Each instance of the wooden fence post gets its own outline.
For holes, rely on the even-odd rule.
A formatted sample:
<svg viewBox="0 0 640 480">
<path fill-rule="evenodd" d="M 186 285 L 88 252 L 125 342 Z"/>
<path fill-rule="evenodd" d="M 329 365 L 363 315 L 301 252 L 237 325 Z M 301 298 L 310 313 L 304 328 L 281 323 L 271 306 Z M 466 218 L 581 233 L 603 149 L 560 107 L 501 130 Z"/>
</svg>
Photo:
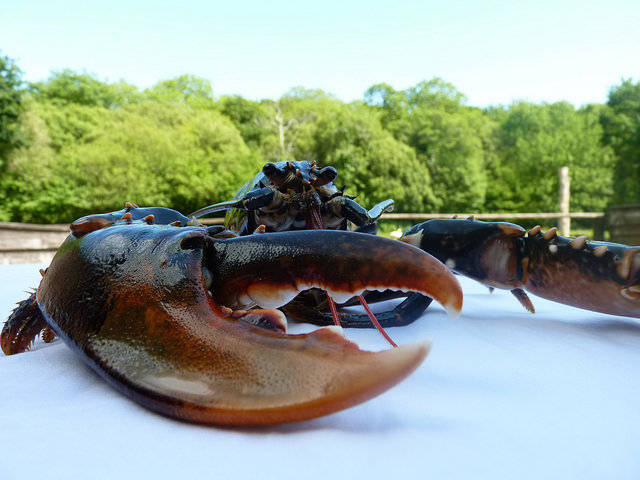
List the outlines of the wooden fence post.
<svg viewBox="0 0 640 480">
<path fill-rule="evenodd" d="M 570 231 L 571 217 L 569 216 L 570 204 L 570 184 L 569 169 L 566 165 L 559 169 L 559 202 L 560 212 L 565 214 L 559 218 L 559 228 L 561 235 L 570 236 Z"/>
</svg>

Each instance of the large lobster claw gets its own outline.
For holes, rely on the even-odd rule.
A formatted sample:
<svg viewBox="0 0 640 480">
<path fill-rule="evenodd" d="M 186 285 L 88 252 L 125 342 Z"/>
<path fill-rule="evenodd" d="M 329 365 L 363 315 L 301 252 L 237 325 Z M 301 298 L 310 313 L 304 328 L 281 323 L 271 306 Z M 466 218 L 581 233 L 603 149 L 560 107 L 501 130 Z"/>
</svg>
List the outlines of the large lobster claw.
<svg viewBox="0 0 640 480">
<path fill-rule="evenodd" d="M 288 335 L 277 329 L 259 327 L 242 319 L 245 312 L 236 308 L 256 303 L 268 309 L 253 311 L 259 316 L 278 317 L 278 311 L 269 309 L 283 304 L 298 291 L 312 286 L 327 289 L 333 295 L 351 296 L 365 289 L 403 289 L 433 296 L 451 310 L 461 310 L 461 290 L 456 280 L 439 262 L 414 247 L 383 238 L 343 231 L 289 232 L 220 240 L 201 227 L 176 227 L 135 223 L 105 227 L 77 237 L 71 235 L 57 253 L 37 292 L 37 300 L 48 325 L 94 369 L 121 392 L 150 409 L 169 416 L 204 423 L 243 425 L 262 425 L 303 420 L 338 411 L 380 394 L 410 374 L 428 354 L 428 344 L 421 342 L 378 353 L 362 351 L 330 327 L 301 335 Z"/>
</svg>

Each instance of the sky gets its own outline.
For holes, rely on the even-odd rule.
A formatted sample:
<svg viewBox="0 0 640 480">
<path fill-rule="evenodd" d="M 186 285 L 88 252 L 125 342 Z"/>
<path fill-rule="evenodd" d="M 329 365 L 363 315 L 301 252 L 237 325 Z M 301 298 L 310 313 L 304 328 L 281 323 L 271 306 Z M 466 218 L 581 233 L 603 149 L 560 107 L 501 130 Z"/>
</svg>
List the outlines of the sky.
<svg viewBox="0 0 640 480">
<path fill-rule="evenodd" d="M 538 102 L 567 100 L 575 105 L 606 102 L 608 91 L 625 77 L 640 81 L 640 0 L 523 1 L 469 0 L 429 1 L 286 1 L 198 0 L 171 2 L 159 0 L 147 1 L 7 0 L 0 2 L 0 54 L 14 58 L 28 82 L 46 79 L 51 72 L 67 68 L 90 73 L 109 81 L 125 80 L 142 88 L 185 73 L 211 80 L 215 95 L 238 94 L 251 99 L 278 98 L 292 87 L 320 88 L 346 101 L 361 99 L 368 86 L 383 82 L 401 90 L 436 76 L 453 84 L 468 97 L 468 104 L 481 107 L 523 100 Z"/>
</svg>

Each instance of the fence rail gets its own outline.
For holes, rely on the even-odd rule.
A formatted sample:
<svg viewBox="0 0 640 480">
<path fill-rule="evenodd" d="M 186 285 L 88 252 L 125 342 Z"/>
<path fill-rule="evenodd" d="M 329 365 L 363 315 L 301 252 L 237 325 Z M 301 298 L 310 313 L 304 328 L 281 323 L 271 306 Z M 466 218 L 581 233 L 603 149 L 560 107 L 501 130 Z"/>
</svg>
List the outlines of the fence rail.
<svg viewBox="0 0 640 480">
<path fill-rule="evenodd" d="M 394 219 L 399 220 L 446 219 L 455 216 L 459 218 L 465 218 L 472 216 L 478 219 L 547 219 L 567 217 L 572 218 L 589 218 L 593 219 L 600 218 L 604 218 L 605 214 L 601 212 L 583 212 L 565 213 L 561 212 L 553 213 L 506 213 L 440 213 L 430 214 L 408 213 L 389 213 L 383 214 L 381 218 L 390 220 Z"/>
<path fill-rule="evenodd" d="M 50 261 L 58 247 L 69 233 L 69 227 L 65 224 L 44 225 L 7 222 L 0 222 L 0 264 L 25 263 L 46 263 Z M 455 215 L 460 218 L 466 218 L 472 215 L 478 219 L 506 219 L 510 220 L 525 219 L 559 219 L 563 217 L 576 218 L 589 218 L 595 221 L 603 220 L 605 214 L 600 212 L 582 212 L 566 213 L 562 212 L 546 213 L 506 213 L 442 213 L 431 214 L 409 213 L 389 213 L 381 215 L 383 220 L 412 220 L 416 221 L 441 218 L 450 218 Z M 203 223 L 210 224 L 220 224 L 224 222 L 223 218 L 204 219 Z"/>
</svg>

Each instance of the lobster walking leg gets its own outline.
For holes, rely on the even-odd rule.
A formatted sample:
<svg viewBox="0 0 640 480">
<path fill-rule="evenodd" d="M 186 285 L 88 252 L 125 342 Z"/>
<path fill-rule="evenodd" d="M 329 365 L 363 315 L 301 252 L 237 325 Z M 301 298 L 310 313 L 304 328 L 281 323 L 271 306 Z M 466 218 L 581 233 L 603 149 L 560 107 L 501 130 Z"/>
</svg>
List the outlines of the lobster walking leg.
<svg viewBox="0 0 640 480">
<path fill-rule="evenodd" d="M 364 298 L 363 295 L 358 295 L 358 299 L 365 310 L 370 319 L 374 326 L 393 347 L 397 348 L 398 346 L 385 331 L 380 324 L 374 314 L 371 310 Z"/>
<path fill-rule="evenodd" d="M 6 355 L 10 355 L 24 351 L 29 349 L 40 333 L 44 331 L 47 327 L 46 322 L 37 304 L 35 291 L 26 299 L 19 303 L 3 326 L 2 333 L 0 337 L 0 346 L 2 350 Z"/>
<path fill-rule="evenodd" d="M 410 324 L 423 314 L 433 300 L 427 296 L 411 293 L 407 298 L 391 310 L 376 313 L 376 317 L 383 328 L 404 326 Z M 320 325 L 330 325 L 335 323 L 326 303 L 317 303 L 313 306 L 309 306 L 311 302 L 307 300 L 305 292 L 283 308 L 287 316 L 297 320 Z M 341 309 L 337 312 L 341 325 L 348 328 L 371 328 L 371 321 L 367 315 Z M 377 301 L 398 297 L 394 292 L 365 292 L 365 298 L 375 294 L 382 294 L 373 298 Z M 374 303 L 370 299 L 368 303 Z"/>
</svg>

